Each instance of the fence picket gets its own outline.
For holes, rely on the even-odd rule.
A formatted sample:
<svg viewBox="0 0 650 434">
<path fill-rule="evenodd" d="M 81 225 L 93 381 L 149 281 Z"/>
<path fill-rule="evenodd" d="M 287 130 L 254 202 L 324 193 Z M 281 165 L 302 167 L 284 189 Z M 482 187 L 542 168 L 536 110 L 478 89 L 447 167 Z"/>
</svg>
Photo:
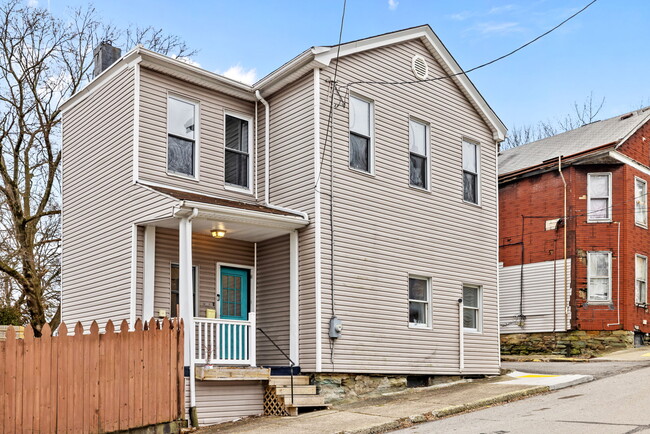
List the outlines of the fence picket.
<svg viewBox="0 0 650 434">
<path fill-rule="evenodd" d="M 128 324 L 126 320 L 123 320 L 120 326 L 119 342 L 120 350 L 120 354 L 118 368 L 118 384 L 120 384 L 119 391 L 119 429 L 124 430 L 128 429 L 129 417 L 129 350 L 129 343 Z"/>
<path fill-rule="evenodd" d="M 88 428 L 89 432 L 100 432 L 99 423 L 99 404 L 100 360 L 99 356 L 100 346 L 100 341 L 99 328 L 97 322 L 93 321 L 90 327 L 90 333 L 87 337 L 87 341 L 89 348 L 88 357 L 88 365 L 86 369 L 89 371 L 89 409 Z"/>
<path fill-rule="evenodd" d="M 6 406 L 6 421 L 2 425 L 7 433 L 15 432 L 16 424 L 16 398 L 17 348 L 16 335 L 13 327 L 11 325 L 6 332 L 5 350 L 6 364 L 5 370 L 6 374 L 5 387 L 5 393 L 3 401 Z"/>
<path fill-rule="evenodd" d="M 40 366 L 40 376 L 37 380 L 40 384 L 40 392 L 39 397 L 40 405 L 34 407 L 38 409 L 39 417 L 35 419 L 34 429 L 38 432 L 45 433 L 51 432 L 51 426 L 53 402 L 50 401 L 51 389 L 52 382 L 51 377 L 51 360 L 52 348 L 51 344 L 52 340 L 50 326 L 46 323 L 41 330 L 41 337 L 38 339 L 40 348 L 39 349 L 40 355 L 38 363 Z"/>
<path fill-rule="evenodd" d="M 68 365 L 67 350 L 69 338 L 66 324 L 61 322 L 56 339 L 58 342 L 58 351 L 57 373 L 59 384 L 58 382 L 57 423 L 56 432 L 67 432 L 67 417 L 68 387 L 67 387 L 69 380 L 68 373 L 66 370 Z"/>
<path fill-rule="evenodd" d="M 83 409 L 84 403 L 84 378 L 85 374 L 84 363 L 84 348 L 83 336 L 84 330 L 81 322 L 77 322 L 74 329 L 74 335 L 71 350 L 72 366 L 74 367 L 71 373 L 71 377 L 73 377 L 73 389 L 72 393 L 73 399 L 68 402 L 73 404 L 68 407 L 68 414 L 69 425 L 74 433 L 83 432 L 84 420 L 84 413 Z"/>
<path fill-rule="evenodd" d="M 0 341 L 0 402 L 4 404 L 0 406 L 0 421 L 4 421 L 6 417 L 5 414 L 6 408 L 5 391 L 6 373 L 6 369 L 5 342 Z M 5 431 L 3 426 L 0 425 L 0 434 L 4 434 Z"/>
<path fill-rule="evenodd" d="M 118 398 L 116 394 L 116 370 L 117 358 L 115 342 L 117 338 L 114 332 L 114 327 L 113 323 L 110 319 L 106 324 L 104 337 L 106 356 L 104 360 L 104 374 L 102 380 L 103 387 L 100 386 L 100 393 L 105 392 L 102 398 L 102 405 L 100 408 L 104 408 L 104 422 L 103 426 L 104 430 L 108 432 L 117 431 L 119 424 Z"/>
<path fill-rule="evenodd" d="M 146 370 L 146 366 L 144 360 L 144 333 L 141 319 L 137 318 L 134 329 L 132 342 L 134 346 L 133 352 L 135 359 L 135 393 L 134 402 L 132 405 L 135 411 L 134 426 L 144 426 L 143 415 L 143 398 L 144 394 L 143 385 L 143 377 Z"/>
</svg>

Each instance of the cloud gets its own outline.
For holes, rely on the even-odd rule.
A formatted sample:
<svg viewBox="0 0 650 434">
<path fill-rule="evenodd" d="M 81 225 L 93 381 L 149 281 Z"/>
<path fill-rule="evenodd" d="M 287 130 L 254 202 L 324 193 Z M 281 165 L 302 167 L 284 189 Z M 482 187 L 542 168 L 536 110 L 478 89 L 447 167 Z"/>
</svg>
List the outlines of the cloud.
<svg viewBox="0 0 650 434">
<path fill-rule="evenodd" d="M 197 62 L 192 60 L 191 58 L 182 56 L 173 56 L 173 58 L 190 65 L 197 67 L 201 67 L 200 63 Z"/>
<path fill-rule="evenodd" d="M 221 75 L 243 83 L 251 85 L 257 81 L 257 73 L 255 68 L 253 68 L 246 70 L 239 64 L 236 65 L 232 66 L 224 72 Z"/>
<path fill-rule="evenodd" d="M 499 14 L 501 13 L 510 11 L 516 9 L 516 6 L 512 4 L 506 4 L 508 5 L 498 6 L 492 7 L 488 12 L 489 15 Z"/>
<path fill-rule="evenodd" d="M 484 35 L 493 34 L 506 34 L 523 31 L 523 27 L 520 26 L 518 22 L 483 22 L 477 24 L 470 29 L 474 30 Z"/>
<path fill-rule="evenodd" d="M 389 10 L 396 10 L 399 4 L 399 2 L 395 0 L 388 0 L 388 4 Z"/>
<path fill-rule="evenodd" d="M 446 16 L 450 19 L 456 21 L 462 21 L 467 19 L 476 15 L 476 12 L 464 11 L 450 15 Z"/>
</svg>

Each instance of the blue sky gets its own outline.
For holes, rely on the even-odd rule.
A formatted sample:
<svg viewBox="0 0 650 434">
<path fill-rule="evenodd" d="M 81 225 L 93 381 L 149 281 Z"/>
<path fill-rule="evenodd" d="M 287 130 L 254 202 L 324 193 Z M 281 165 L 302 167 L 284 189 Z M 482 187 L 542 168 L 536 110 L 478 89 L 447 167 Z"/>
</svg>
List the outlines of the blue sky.
<svg viewBox="0 0 650 434">
<path fill-rule="evenodd" d="M 650 4 L 649 0 L 599 0 L 586 11 L 556 31 L 507 59 L 472 73 L 470 77 L 496 112 L 509 127 L 556 119 L 572 111 L 574 102 L 582 102 L 593 91 L 594 99 L 607 98 L 600 117 L 605 118 L 650 104 L 650 59 L 648 55 Z M 200 50 L 193 60 L 210 71 L 235 73 L 244 78 L 262 77 L 310 46 L 336 44 L 338 37 L 342 0 L 214 1 L 179 0 L 113 0 L 93 2 L 104 20 L 122 28 L 132 24 L 160 27 L 183 38 L 191 47 Z M 344 42 L 422 24 L 430 24 L 463 68 L 468 69 L 506 53 L 544 32 L 587 4 L 589 0 L 455 0 L 348 0 L 343 37 Z M 64 14 L 66 8 L 87 3 L 79 0 L 28 0 L 51 10 L 56 15 Z"/>
</svg>

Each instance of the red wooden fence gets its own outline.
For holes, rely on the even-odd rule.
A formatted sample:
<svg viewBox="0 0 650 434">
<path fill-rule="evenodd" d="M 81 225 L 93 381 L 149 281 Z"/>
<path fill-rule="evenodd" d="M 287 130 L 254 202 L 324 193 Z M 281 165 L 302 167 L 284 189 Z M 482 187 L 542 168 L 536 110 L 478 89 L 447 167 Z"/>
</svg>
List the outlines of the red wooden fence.
<svg viewBox="0 0 650 434">
<path fill-rule="evenodd" d="M 56 432 L 74 432 L 93 433 L 119 431 L 184 418 L 183 325 L 176 320 L 158 322 L 152 319 L 149 323 L 136 322 L 133 331 L 129 331 L 127 322 L 123 321 L 118 332 L 111 321 L 106 324 L 105 333 L 100 333 L 97 323 L 93 322 L 88 333 L 84 333 L 81 323 L 77 323 L 72 335 L 64 323 L 58 328 L 58 336 L 52 336 L 49 326 L 45 325 L 40 338 L 35 338 L 31 327 L 25 327 L 24 339 L 16 339 L 14 328 L 8 328 L 6 341 L 0 343 L 0 433 L 29 432 L 51 433 Z"/>
</svg>

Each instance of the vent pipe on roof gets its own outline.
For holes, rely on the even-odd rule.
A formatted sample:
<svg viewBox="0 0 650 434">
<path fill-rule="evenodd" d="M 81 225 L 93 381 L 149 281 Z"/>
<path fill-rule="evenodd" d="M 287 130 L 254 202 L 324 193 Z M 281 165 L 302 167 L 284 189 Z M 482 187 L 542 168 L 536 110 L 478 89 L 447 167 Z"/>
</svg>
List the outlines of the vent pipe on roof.
<svg viewBox="0 0 650 434">
<path fill-rule="evenodd" d="M 96 77 L 113 64 L 121 57 L 121 49 L 113 46 L 111 41 L 102 41 L 93 51 L 94 58 L 93 59 L 94 65 L 93 74 L 93 78 Z"/>
</svg>

